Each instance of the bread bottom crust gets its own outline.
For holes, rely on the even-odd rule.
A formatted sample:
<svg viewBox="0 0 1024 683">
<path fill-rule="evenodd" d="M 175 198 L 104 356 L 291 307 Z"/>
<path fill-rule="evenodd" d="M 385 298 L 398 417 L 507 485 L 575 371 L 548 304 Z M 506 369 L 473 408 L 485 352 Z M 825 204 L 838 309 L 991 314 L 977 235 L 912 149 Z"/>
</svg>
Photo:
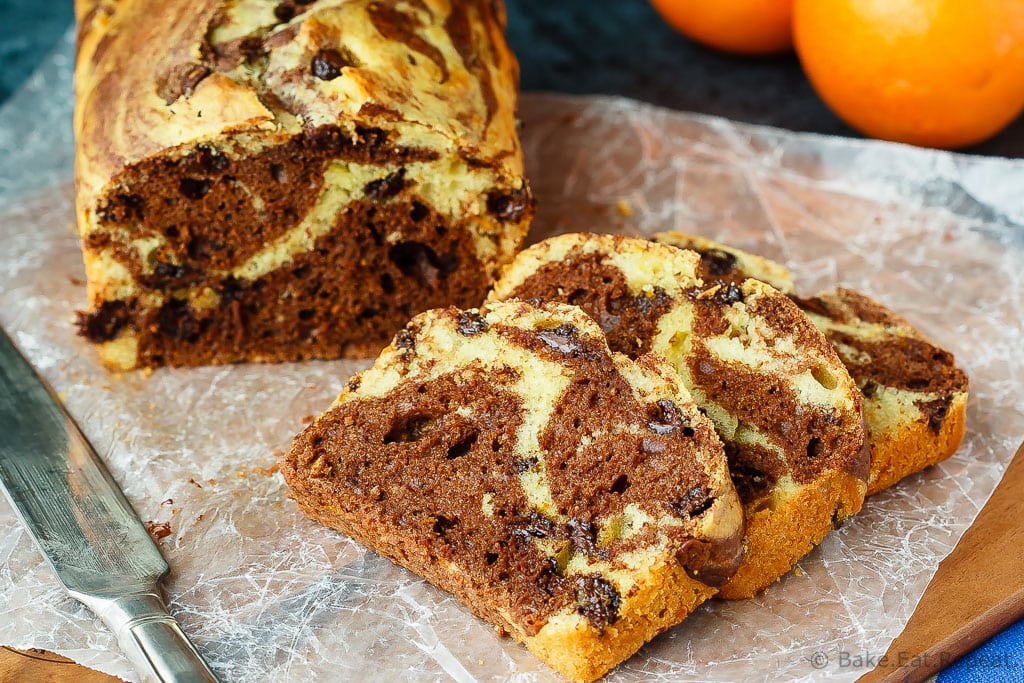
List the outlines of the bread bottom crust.
<svg viewBox="0 0 1024 683">
<path fill-rule="evenodd" d="M 861 508 L 865 493 L 865 483 L 860 479 L 845 472 L 831 471 L 809 483 L 792 486 L 789 491 L 776 490 L 771 497 L 765 497 L 744 505 L 746 528 L 745 544 L 747 556 L 732 579 L 722 586 L 717 596 L 726 599 L 743 599 L 754 597 L 788 572 L 798 560 L 809 552 L 831 531 Z"/>
<path fill-rule="evenodd" d="M 699 582 L 687 575 L 684 567 L 663 565 L 651 569 L 642 588 L 629 596 L 615 623 L 607 626 L 602 632 L 577 622 L 565 627 L 556 621 L 550 622 L 534 636 L 523 637 L 513 630 L 512 635 L 549 666 L 567 679 L 581 683 L 589 683 L 603 676 L 618 664 L 630 657 L 646 642 L 677 624 L 715 593 L 715 589 Z"/>
<path fill-rule="evenodd" d="M 902 425 L 898 428 L 876 437 L 869 432 L 869 442 L 871 450 L 871 466 L 867 495 L 874 495 L 894 485 L 904 478 L 951 457 L 957 450 L 965 434 L 967 393 L 958 393 L 954 397 L 938 432 L 932 430 L 925 420 Z"/>
</svg>

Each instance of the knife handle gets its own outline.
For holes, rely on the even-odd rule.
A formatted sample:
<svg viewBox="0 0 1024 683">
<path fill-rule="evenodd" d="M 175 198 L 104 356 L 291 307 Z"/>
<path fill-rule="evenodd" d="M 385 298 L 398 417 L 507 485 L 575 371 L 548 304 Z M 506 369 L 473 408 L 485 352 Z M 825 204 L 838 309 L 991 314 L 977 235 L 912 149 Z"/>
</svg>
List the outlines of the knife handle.
<svg viewBox="0 0 1024 683">
<path fill-rule="evenodd" d="M 220 683 L 197 650 L 168 612 L 160 596 L 155 593 L 142 593 L 106 599 L 93 597 L 84 601 L 116 634 L 121 649 L 144 680 L 162 683 Z"/>
</svg>

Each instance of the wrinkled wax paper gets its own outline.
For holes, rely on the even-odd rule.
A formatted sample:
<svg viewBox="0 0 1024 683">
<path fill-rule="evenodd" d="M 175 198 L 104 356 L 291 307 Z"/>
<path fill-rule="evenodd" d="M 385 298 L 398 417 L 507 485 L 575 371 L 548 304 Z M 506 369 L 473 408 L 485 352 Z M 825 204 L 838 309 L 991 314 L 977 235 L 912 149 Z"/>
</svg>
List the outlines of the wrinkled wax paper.
<svg viewBox="0 0 1024 683">
<path fill-rule="evenodd" d="M 523 140 L 539 211 L 531 239 L 576 229 L 644 234 L 669 228 L 697 232 L 779 259 L 793 268 L 803 293 L 840 284 L 864 291 L 904 314 L 937 342 L 953 350 L 972 378 L 967 437 L 955 457 L 867 501 L 864 510 L 757 600 L 709 603 L 616 670 L 607 680 L 854 680 L 866 670 L 841 664 L 841 654 L 880 656 L 906 623 L 934 572 L 985 503 L 1024 435 L 1024 277 L 1024 163 L 953 155 L 878 143 L 807 136 L 654 108 L 626 100 L 527 94 L 522 100 Z M 65 400 L 144 521 L 168 522 L 172 533 L 158 542 L 173 569 L 166 587 L 172 610 L 225 681 L 369 680 L 554 681 L 558 678 L 513 641 L 502 639 L 452 598 L 335 532 L 320 527 L 300 515 L 273 466 L 293 435 L 332 401 L 349 375 L 368 363 L 347 361 L 201 368 L 111 375 L 102 370 L 92 349 L 73 334 L 72 313 L 86 304 L 79 250 L 72 224 L 69 39 L 0 116 L 0 322 Z M 134 675 L 101 622 L 65 595 L 6 502 L 0 498 L 0 645 L 46 648 L 127 679 Z"/>
</svg>

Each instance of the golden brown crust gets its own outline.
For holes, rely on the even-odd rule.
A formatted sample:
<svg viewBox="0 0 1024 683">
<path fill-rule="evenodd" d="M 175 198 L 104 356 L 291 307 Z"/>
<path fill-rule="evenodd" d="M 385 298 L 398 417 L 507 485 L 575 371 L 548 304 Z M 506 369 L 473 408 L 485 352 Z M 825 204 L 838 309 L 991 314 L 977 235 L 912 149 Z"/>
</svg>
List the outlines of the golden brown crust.
<svg viewBox="0 0 1024 683">
<path fill-rule="evenodd" d="M 889 488 L 908 476 L 949 458 L 956 452 L 965 435 L 967 392 L 955 394 L 949 406 L 948 411 L 937 433 L 925 422 L 917 421 L 900 425 L 871 440 L 872 456 L 870 476 L 867 495 L 873 495 Z"/>
<path fill-rule="evenodd" d="M 658 577 L 657 584 L 647 585 L 631 597 L 631 606 L 615 624 L 608 626 L 598 639 L 584 639 L 574 630 L 551 633 L 543 631 L 538 635 L 523 641 L 537 656 L 570 681 L 586 683 L 596 680 L 637 651 L 647 640 L 686 618 L 693 610 L 715 594 L 715 589 L 693 579 L 678 564 L 667 564 L 652 569 L 652 574 Z"/>
<path fill-rule="evenodd" d="M 746 545 L 748 561 L 742 564 L 734 577 L 722 587 L 716 597 L 727 599 L 746 599 L 756 595 L 767 587 L 774 579 L 766 583 L 766 577 L 780 577 L 787 573 L 798 560 L 819 544 L 829 530 L 842 524 L 845 519 L 859 511 L 864 495 L 864 485 L 861 480 L 842 472 L 830 472 L 813 484 L 800 487 L 770 500 L 763 500 L 761 510 L 751 506 L 745 507 Z M 787 520 L 782 525 L 777 521 L 781 519 Z"/>
</svg>

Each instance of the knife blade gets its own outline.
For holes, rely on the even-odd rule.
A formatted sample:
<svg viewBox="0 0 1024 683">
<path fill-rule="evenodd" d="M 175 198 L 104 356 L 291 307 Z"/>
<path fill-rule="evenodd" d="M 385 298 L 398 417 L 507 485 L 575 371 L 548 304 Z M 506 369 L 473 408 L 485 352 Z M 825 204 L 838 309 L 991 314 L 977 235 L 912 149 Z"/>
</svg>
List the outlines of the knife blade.
<svg viewBox="0 0 1024 683">
<path fill-rule="evenodd" d="M 0 486 L 68 593 L 91 609 L 113 631 L 123 652 L 143 679 L 171 682 L 216 683 L 217 678 L 166 609 L 159 585 L 170 569 L 130 504 L 88 441 L 49 387 L 16 348 L 7 334 L 0 328 Z"/>
</svg>

